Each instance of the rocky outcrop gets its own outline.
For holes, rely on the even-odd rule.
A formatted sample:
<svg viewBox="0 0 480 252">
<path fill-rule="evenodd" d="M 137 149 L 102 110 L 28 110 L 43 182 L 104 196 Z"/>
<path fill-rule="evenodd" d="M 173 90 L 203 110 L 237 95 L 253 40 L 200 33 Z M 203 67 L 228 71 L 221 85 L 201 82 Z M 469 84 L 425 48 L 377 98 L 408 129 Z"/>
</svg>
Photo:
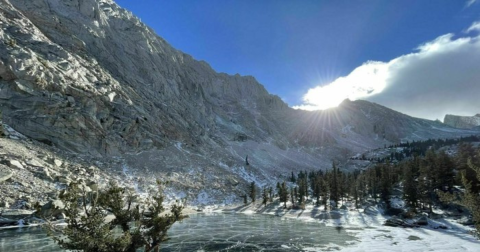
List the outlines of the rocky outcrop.
<svg viewBox="0 0 480 252">
<path fill-rule="evenodd" d="M 471 129 L 480 126 L 480 114 L 477 114 L 473 116 L 460 116 L 447 114 L 444 119 L 444 123 L 450 126 L 455 128 L 466 129 Z"/>
<path fill-rule="evenodd" d="M 294 170 L 310 170 L 330 167 L 333 160 L 345 160 L 356 153 L 402 141 L 454 137 L 473 134 L 479 131 L 458 131 L 437 122 L 412 118 L 376 104 L 363 101 L 345 101 L 339 108 L 313 112 L 292 110 L 279 97 L 270 94 L 254 77 L 217 73 L 206 63 L 175 49 L 129 12 L 121 8 L 111 0 L 38 0 L 0 0 L 0 103 L 4 122 L 23 135 L 47 145 L 82 157 L 104 159 L 104 163 L 114 164 L 138 184 L 142 184 L 142 178 L 168 177 L 179 190 L 186 191 L 194 203 L 205 203 L 206 198 L 215 197 L 230 201 L 237 197 L 246 183 L 255 180 L 262 186 L 275 182 L 277 178 Z M 14 159 L 22 163 L 4 163 L 11 169 L 20 172 L 32 172 L 37 182 L 66 184 L 74 179 L 71 169 L 80 169 L 67 163 L 55 164 L 55 160 L 43 160 L 48 166 L 41 166 Z M 247 155 L 250 166 L 246 166 L 244 161 Z"/>
</svg>

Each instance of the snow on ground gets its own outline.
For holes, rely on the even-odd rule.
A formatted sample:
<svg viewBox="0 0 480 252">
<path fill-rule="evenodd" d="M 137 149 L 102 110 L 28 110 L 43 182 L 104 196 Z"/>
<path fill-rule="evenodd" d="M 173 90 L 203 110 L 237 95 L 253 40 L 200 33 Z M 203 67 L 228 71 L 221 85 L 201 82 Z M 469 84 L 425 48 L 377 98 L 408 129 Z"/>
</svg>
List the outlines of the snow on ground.
<svg viewBox="0 0 480 252">
<path fill-rule="evenodd" d="M 480 241 L 471 234 L 472 228 L 458 224 L 453 219 L 447 219 L 429 220 L 429 225 L 416 228 L 405 228 L 384 226 L 383 223 L 390 217 L 379 214 L 377 215 L 368 215 L 364 213 L 362 209 L 353 209 L 350 205 L 350 209 L 326 212 L 322 209 L 308 204 L 305 210 L 287 210 L 283 209 L 283 205 L 276 202 L 264 207 L 259 203 L 253 205 L 241 206 L 226 208 L 222 211 L 232 211 L 240 213 L 251 214 L 256 213 L 273 215 L 283 218 L 296 218 L 303 221 L 316 222 L 320 224 L 328 226 L 345 228 L 348 233 L 356 238 L 346 247 L 333 246 L 334 250 L 349 252 L 360 252 L 364 251 L 373 252 L 397 251 L 420 252 L 426 251 L 447 252 L 476 252 L 480 251 Z M 437 228 L 441 225 L 446 226 L 447 229 Z M 399 201 L 398 205 L 404 203 Z"/>
</svg>

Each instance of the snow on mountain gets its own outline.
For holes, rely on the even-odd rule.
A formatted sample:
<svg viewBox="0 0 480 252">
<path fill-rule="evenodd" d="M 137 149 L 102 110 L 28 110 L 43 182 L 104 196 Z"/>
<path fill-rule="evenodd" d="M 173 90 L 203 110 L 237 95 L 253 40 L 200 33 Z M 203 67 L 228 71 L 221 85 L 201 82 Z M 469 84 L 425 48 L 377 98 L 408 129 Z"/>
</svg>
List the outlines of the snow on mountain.
<svg viewBox="0 0 480 252">
<path fill-rule="evenodd" d="M 341 162 L 356 154 L 375 148 L 402 141 L 478 134 L 479 130 L 459 130 L 437 122 L 410 117 L 376 104 L 364 101 L 345 101 L 337 108 L 321 111 L 305 111 L 290 109 L 279 97 L 270 94 L 254 77 L 217 73 L 206 63 L 175 49 L 131 13 L 110 0 L 44 0 L 40 1 L 20 0 L 0 0 L 0 102 L 5 122 L 25 136 L 76 154 L 107 160 L 121 160 L 129 169 L 129 177 L 143 177 L 148 181 L 158 177 L 170 180 L 174 191 L 185 191 L 187 196 L 199 202 L 208 202 L 207 197 L 223 200 L 243 193 L 248 182 L 257 181 L 259 185 L 272 184 L 293 170 L 328 169 L 334 159 Z M 250 166 L 246 166 L 245 159 L 248 154 Z"/>
</svg>

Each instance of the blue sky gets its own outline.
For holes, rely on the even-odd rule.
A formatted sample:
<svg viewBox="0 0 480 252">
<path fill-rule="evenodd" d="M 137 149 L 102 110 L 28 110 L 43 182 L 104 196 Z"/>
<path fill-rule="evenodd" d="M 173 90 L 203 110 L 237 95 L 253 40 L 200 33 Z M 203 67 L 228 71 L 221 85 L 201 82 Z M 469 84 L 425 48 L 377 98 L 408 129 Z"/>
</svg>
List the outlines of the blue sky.
<svg viewBox="0 0 480 252">
<path fill-rule="evenodd" d="M 469 34 L 465 31 L 480 19 L 480 1 L 446 0 L 366 0 L 308 1 L 264 0 L 260 1 L 248 0 L 239 1 L 223 0 L 170 1 L 150 0 L 133 1 L 129 0 L 115 0 L 119 5 L 131 11 L 174 47 L 200 60 L 205 60 L 217 71 L 231 74 L 252 75 L 272 93 L 279 96 L 290 105 L 308 109 L 315 103 L 306 99 L 310 91 L 318 87 L 325 87 L 341 78 L 349 76 L 355 70 L 371 61 L 386 63 L 403 56 L 421 51 L 418 46 L 434 41 L 442 35 L 451 34 L 450 42 L 465 37 L 476 37 L 476 30 Z M 442 113 L 468 114 L 472 112 L 462 109 L 452 111 L 442 111 L 433 117 L 440 117 Z M 394 108 L 408 114 L 412 114 L 407 110 L 390 105 Z M 414 116 L 436 119 L 431 116 L 413 114 Z M 377 99 L 380 104 L 384 99 Z"/>
</svg>

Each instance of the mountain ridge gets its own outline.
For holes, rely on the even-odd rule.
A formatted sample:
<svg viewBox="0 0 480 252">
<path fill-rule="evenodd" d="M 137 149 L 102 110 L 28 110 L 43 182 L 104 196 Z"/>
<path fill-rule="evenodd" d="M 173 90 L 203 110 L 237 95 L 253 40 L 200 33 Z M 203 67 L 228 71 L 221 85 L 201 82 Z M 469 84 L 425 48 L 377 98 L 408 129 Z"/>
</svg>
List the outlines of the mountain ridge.
<svg viewBox="0 0 480 252">
<path fill-rule="evenodd" d="M 301 111 L 292 109 L 277 96 L 270 94 L 254 77 L 217 73 L 206 63 L 175 49 L 133 15 L 110 0 L 58 1 L 0 0 L 1 22 L 0 38 L 4 41 L 0 47 L 0 98 L 5 122 L 19 132 L 31 138 L 80 155 L 119 160 L 131 171 L 147 177 L 166 177 L 182 188 L 196 188 L 188 192 L 196 197 L 206 190 L 205 185 L 213 185 L 205 194 L 219 198 L 229 194 L 231 198 L 243 190 L 242 185 L 254 180 L 259 185 L 271 184 L 293 170 L 327 169 L 333 160 L 341 163 L 349 157 L 371 149 L 403 141 L 465 136 L 479 133 L 475 130 L 458 130 L 437 122 L 410 117 L 377 104 L 364 101 L 346 101 L 337 108 L 321 111 Z M 244 163 L 248 154 L 250 165 Z"/>
</svg>

